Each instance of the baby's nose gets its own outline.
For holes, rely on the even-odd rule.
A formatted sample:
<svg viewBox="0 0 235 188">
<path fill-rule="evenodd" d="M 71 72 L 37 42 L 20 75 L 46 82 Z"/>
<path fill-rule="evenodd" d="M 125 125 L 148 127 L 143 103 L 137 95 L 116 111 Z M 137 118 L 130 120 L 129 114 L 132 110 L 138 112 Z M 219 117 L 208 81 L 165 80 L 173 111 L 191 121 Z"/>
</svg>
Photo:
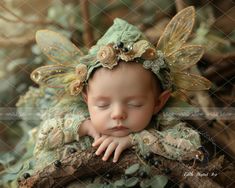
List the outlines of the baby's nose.
<svg viewBox="0 0 235 188">
<path fill-rule="evenodd" d="M 111 117 L 111 118 L 116 120 L 117 119 L 126 119 L 127 117 L 127 115 L 125 111 L 124 107 L 121 106 L 123 105 L 115 105 L 112 110 Z"/>
</svg>

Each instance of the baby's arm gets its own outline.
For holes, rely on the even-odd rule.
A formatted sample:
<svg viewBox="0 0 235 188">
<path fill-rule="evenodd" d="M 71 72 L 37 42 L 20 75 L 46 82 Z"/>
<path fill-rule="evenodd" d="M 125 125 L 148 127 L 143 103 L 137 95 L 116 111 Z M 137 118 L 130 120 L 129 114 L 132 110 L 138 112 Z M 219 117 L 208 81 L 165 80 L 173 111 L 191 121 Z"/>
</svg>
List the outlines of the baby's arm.
<svg viewBox="0 0 235 188">
<path fill-rule="evenodd" d="M 84 121 L 81 125 L 78 131 L 78 134 L 80 137 L 85 136 L 87 135 L 92 137 L 94 140 L 95 142 L 100 136 L 101 135 L 97 132 L 92 124 L 91 120 L 89 119 L 88 119 Z"/>
<path fill-rule="evenodd" d="M 136 146 L 138 146 L 140 150 L 143 149 L 143 145 L 146 150 L 152 151 L 152 152 L 165 157 L 169 159 L 178 160 L 190 160 L 194 158 L 195 156 L 188 155 L 195 152 L 201 146 L 199 134 L 194 130 L 188 127 L 186 127 L 186 124 L 182 122 L 178 122 L 173 126 L 169 126 L 164 129 L 165 130 L 159 131 L 155 129 L 144 130 L 138 133 L 136 133 L 132 134 L 132 142 L 136 144 Z M 146 152 L 145 150 L 143 153 Z"/>
<path fill-rule="evenodd" d="M 45 113 L 47 118 L 42 118 L 47 120 L 44 120 L 41 125 L 38 133 L 34 153 L 36 155 L 42 151 L 54 150 L 60 148 L 66 144 L 77 140 L 78 141 L 81 136 L 88 135 L 92 136 L 95 139 L 97 139 L 98 135 L 92 128 L 94 127 L 90 125 L 89 114 L 85 105 L 80 101 L 75 101 L 71 99 L 68 100 L 64 99 L 58 105 L 50 109 Z"/>
<path fill-rule="evenodd" d="M 35 148 L 35 154 L 43 150 L 50 150 L 58 148 L 64 145 L 65 144 L 72 142 L 76 140 L 78 141 L 80 137 L 87 135 L 93 137 L 95 141 L 96 140 L 100 137 L 96 130 L 93 127 L 89 119 L 85 119 L 85 117 L 81 118 L 77 121 L 75 117 L 71 117 L 68 119 L 56 118 L 50 119 L 44 122 L 40 130 Z"/>
</svg>

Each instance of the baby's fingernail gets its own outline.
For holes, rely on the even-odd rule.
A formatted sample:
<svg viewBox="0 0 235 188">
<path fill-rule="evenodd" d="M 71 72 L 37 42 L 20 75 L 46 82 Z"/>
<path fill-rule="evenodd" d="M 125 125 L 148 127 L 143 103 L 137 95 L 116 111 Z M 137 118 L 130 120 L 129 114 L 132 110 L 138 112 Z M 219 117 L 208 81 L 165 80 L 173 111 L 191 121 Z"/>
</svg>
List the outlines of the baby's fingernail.
<svg viewBox="0 0 235 188">
<path fill-rule="evenodd" d="M 94 154 L 99 155 L 99 153 L 97 152 Z"/>
<path fill-rule="evenodd" d="M 107 160 L 106 157 L 103 157 L 102 160 L 105 161 Z"/>
<path fill-rule="evenodd" d="M 114 163 L 118 162 L 116 161 L 118 160 L 113 160 Z"/>
</svg>

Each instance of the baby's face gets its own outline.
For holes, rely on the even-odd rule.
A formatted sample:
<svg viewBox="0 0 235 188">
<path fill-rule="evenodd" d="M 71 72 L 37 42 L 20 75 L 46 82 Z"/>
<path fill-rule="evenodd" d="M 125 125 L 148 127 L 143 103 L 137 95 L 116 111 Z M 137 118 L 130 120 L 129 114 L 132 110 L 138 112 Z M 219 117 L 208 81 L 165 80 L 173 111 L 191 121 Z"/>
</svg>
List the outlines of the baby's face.
<svg viewBox="0 0 235 188">
<path fill-rule="evenodd" d="M 91 120 L 95 128 L 99 133 L 114 136 L 125 136 L 132 132 L 137 132 L 145 128 L 151 120 L 152 115 L 156 112 L 159 92 L 154 81 L 152 73 L 144 68 L 141 64 L 133 63 L 121 63 L 117 67 L 111 70 L 105 68 L 101 68 L 97 70 L 89 81 L 87 91 L 86 98 Z"/>
</svg>

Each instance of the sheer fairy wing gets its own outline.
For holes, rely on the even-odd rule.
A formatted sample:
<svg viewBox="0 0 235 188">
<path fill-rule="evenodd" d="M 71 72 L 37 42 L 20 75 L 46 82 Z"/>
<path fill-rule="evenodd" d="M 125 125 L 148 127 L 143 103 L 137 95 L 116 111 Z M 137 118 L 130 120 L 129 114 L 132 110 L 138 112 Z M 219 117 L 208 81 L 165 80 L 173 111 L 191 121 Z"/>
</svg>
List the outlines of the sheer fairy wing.
<svg viewBox="0 0 235 188">
<path fill-rule="evenodd" d="M 167 61 L 168 63 L 169 61 L 170 67 L 171 69 L 177 71 L 182 71 L 187 69 L 191 67 L 197 63 L 203 55 L 204 51 L 203 47 L 198 45 L 188 45 L 182 47 L 178 50 L 165 57 Z"/>
<path fill-rule="evenodd" d="M 174 82 L 175 86 L 180 88 L 182 89 L 195 91 L 198 90 L 206 90 L 210 89 L 211 85 L 211 82 L 207 79 L 201 76 L 184 72 L 174 72 L 173 75 Z"/>
<path fill-rule="evenodd" d="M 189 36 L 193 27 L 194 23 L 195 12 L 194 8 L 191 6 L 189 7 L 184 9 L 174 16 L 165 29 L 159 40 L 157 45 L 157 49 L 161 50 L 165 55 L 167 55 L 176 51 L 177 50 L 185 43 Z"/>
<path fill-rule="evenodd" d="M 36 32 L 36 41 L 43 53 L 52 61 L 58 64 L 65 64 L 69 65 L 70 64 L 74 64 L 78 63 L 77 60 L 82 54 L 82 52 L 70 41 L 67 38 L 60 34 L 56 32 L 48 30 L 40 30 Z"/>
<path fill-rule="evenodd" d="M 64 88 L 66 84 L 72 81 L 73 80 L 77 77 L 74 72 L 74 68 L 72 67 L 65 66 L 61 65 L 46 65 L 48 66 L 43 66 L 36 69 L 31 73 L 31 79 L 36 83 L 40 85 L 41 85 L 54 88 Z"/>
</svg>

